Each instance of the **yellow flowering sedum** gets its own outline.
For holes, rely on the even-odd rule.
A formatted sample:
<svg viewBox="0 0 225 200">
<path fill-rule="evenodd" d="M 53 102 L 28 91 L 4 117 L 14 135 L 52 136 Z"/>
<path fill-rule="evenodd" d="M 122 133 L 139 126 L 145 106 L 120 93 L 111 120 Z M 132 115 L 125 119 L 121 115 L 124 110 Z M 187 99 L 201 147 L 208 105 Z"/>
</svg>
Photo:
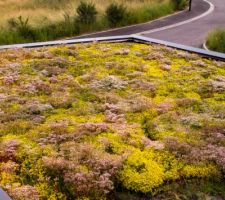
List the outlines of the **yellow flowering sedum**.
<svg viewBox="0 0 225 200">
<path fill-rule="evenodd" d="M 176 189 L 184 192 L 185 199 L 192 199 L 196 197 L 185 195 L 198 193 L 185 186 L 192 180 L 194 185 L 199 189 L 199 181 L 205 184 L 209 181 L 214 186 L 207 186 L 207 195 L 210 187 L 214 194 L 223 195 L 220 191 L 224 189 L 225 157 L 225 63 L 204 58 L 197 55 L 162 46 L 132 43 L 96 43 L 92 43 L 27 49 L 4 50 L 0 52 L 0 186 L 8 192 L 14 200 L 32 200 L 101 199 L 122 199 L 119 193 L 125 191 L 125 199 L 134 199 L 127 194 L 142 194 L 148 199 L 167 199 L 166 188 L 170 194 L 175 194 L 172 198 L 168 195 L 168 199 L 176 199 Z M 172 185 L 178 183 L 178 188 Z"/>
<path fill-rule="evenodd" d="M 151 192 L 153 188 L 155 188 L 159 186 L 159 185 L 163 183 L 165 175 L 163 167 L 155 161 L 153 159 L 152 155 L 148 155 L 152 153 L 151 152 L 147 152 L 135 151 L 134 153 L 127 158 L 120 173 L 120 178 L 124 186 L 128 189 L 145 193 Z"/>
<path fill-rule="evenodd" d="M 183 176 L 189 178 L 197 177 L 199 178 L 216 177 L 220 177 L 221 175 L 220 171 L 219 171 L 217 166 L 215 164 L 211 163 L 201 163 L 201 162 L 197 164 L 188 165 L 184 166 L 184 168 L 182 170 Z"/>
</svg>

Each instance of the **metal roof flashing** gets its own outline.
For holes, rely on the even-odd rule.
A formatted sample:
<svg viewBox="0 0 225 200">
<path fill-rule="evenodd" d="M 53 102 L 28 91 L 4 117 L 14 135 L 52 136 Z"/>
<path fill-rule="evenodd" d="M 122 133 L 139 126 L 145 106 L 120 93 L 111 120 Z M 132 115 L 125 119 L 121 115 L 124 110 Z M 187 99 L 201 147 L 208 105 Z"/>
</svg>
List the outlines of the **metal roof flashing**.
<svg viewBox="0 0 225 200">
<path fill-rule="evenodd" d="M 0 200 L 11 200 L 11 199 L 5 191 L 3 191 L 0 187 Z"/>
<path fill-rule="evenodd" d="M 225 61 L 225 54 L 217 52 L 205 50 L 203 49 L 187 46 L 179 44 L 161 40 L 150 38 L 144 36 L 136 35 L 124 35 L 120 36 L 100 37 L 95 38 L 79 39 L 55 40 L 57 41 L 41 42 L 30 43 L 20 44 L 6 45 L 0 46 L 0 50 L 6 49 L 27 48 L 34 48 L 48 46 L 61 45 L 65 45 L 81 43 L 85 43 L 97 41 L 98 42 L 130 42 L 147 43 L 158 44 L 173 48 L 174 48 L 192 53 L 195 53 L 207 58 L 218 60 Z"/>
</svg>

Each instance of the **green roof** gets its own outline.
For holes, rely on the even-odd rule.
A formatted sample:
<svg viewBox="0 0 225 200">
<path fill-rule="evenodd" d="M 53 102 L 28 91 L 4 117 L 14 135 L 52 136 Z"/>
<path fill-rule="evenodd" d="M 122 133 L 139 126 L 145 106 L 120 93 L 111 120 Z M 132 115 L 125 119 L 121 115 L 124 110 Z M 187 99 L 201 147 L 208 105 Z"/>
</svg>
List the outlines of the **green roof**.
<svg viewBox="0 0 225 200">
<path fill-rule="evenodd" d="M 120 43 L 93 43 L 25 49 L 17 49 L 1 50 L 0 59 L 0 134 L 1 138 L 0 149 L 0 186 L 6 190 L 13 199 L 105 199 L 120 198 L 129 199 L 131 194 L 137 198 L 141 195 L 154 198 L 169 199 L 174 193 L 188 198 L 197 191 L 206 194 L 210 193 L 224 197 L 225 145 L 225 62 L 204 58 L 196 54 L 154 44 L 150 45 L 126 42 Z M 182 190 L 176 189 L 187 184 L 187 180 L 197 188 L 186 187 Z M 207 191 L 200 187 L 207 183 L 208 187 Z M 169 191 L 175 191 L 172 195 Z"/>
</svg>

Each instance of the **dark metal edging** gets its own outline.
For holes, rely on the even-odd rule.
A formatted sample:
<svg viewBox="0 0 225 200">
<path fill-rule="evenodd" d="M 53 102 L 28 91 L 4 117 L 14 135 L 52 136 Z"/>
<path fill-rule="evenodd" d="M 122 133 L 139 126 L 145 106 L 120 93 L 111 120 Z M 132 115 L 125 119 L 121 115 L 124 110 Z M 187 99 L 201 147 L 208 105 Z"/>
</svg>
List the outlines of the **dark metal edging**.
<svg viewBox="0 0 225 200">
<path fill-rule="evenodd" d="M 12 200 L 7 194 L 7 193 L 0 188 L 0 200 Z"/>
<path fill-rule="evenodd" d="M 204 49 L 197 48 L 179 44 L 165 41 L 151 38 L 143 36 L 137 35 L 123 35 L 121 36 L 117 36 L 101 37 L 93 38 L 81 39 L 61 40 L 45 42 L 26 43 L 24 44 L 6 45 L 0 46 L 0 50 L 6 49 L 21 48 L 34 48 L 47 46 L 62 45 L 73 44 L 82 43 L 86 43 L 96 41 L 103 42 L 101 41 L 114 42 L 131 41 L 135 42 L 148 43 L 158 44 L 186 51 L 191 53 L 195 53 L 203 56 L 204 57 L 218 60 L 225 61 L 225 54 L 217 52 L 204 50 Z"/>
<path fill-rule="evenodd" d="M 101 42 L 104 41 L 132 41 L 133 38 L 129 35 L 124 35 L 122 36 L 101 37 L 95 38 L 80 39 L 62 40 L 53 41 L 45 42 L 26 43 L 23 44 L 7 45 L 0 46 L 0 50 L 4 49 L 8 49 L 25 48 L 34 48 L 47 46 L 62 45 L 74 44 L 81 43 L 85 43 L 97 41 Z"/>
<path fill-rule="evenodd" d="M 210 58 L 218 60 L 225 61 L 225 54 L 223 53 L 216 52 L 214 51 L 210 51 L 202 49 L 189 46 L 179 44 L 165 41 L 151 38 L 145 37 L 146 36 L 133 35 L 134 40 L 136 40 L 138 42 L 159 44 L 162 45 L 174 48 L 181 50 L 183 50 L 191 53 L 195 53 L 203 56 L 204 57 Z"/>
</svg>

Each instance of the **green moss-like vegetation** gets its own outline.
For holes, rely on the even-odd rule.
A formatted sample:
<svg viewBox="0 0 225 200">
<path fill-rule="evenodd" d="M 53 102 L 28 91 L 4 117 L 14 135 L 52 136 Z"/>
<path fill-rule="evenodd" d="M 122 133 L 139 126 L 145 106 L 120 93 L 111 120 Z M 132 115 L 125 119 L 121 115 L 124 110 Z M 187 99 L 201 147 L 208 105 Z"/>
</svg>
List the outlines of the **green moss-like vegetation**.
<svg viewBox="0 0 225 200">
<path fill-rule="evenodd" d="M 197 55 L 161 46 L 130 43 L 90 43 L 81 44 L 30 49 L 2 50 L 0 56 L 0 186 L 6 190 L 14 200 L 76 199 L 194 199 L 225 198 L 225 180 L 225 63 L 204 58 Z"/>
</svg>

